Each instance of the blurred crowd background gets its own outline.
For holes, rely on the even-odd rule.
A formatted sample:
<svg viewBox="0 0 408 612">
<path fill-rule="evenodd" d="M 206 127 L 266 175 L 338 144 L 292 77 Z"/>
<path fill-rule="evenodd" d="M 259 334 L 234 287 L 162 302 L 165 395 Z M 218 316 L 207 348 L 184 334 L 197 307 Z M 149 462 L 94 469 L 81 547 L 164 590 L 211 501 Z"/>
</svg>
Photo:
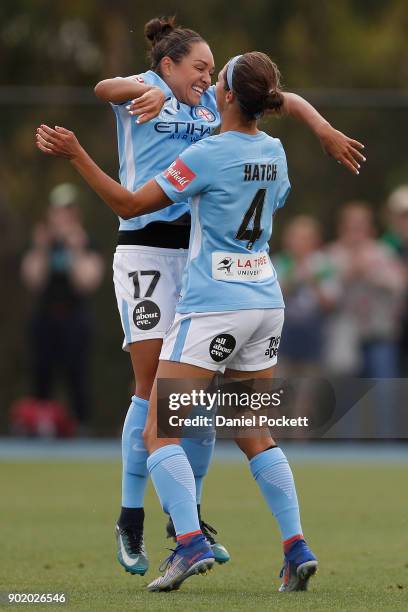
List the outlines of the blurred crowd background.
<svg viewBox="0 0 408 612">
<path fill-rule="evenodd" d="M 118 434 L 131 391 L 131 371 L 127 355 L 121 351 L 122 333 L 111 280 L 111 261 L 116 239 L 117 219 L 83 183 L 65 161 L 46 158 L 34 146 L 34 130 L 42 122 L 73 128 L 84 145 L 106 171 L 117 177 L 117 151 L 113 112 L 94 98 L 93 87 L 103 78 L 136 74 L 148 68 L 142 27 L 151 17 L 176 13 L 178 22 L 203 34 L 211 45 L 218 70 L 234 54 L 256 49 L 266 52 L 278 63 L 286 90 L 302 94 L 337 128 L 365 144 L 367 161 L 357 178 L 323 154 L 315 137 L 303 126 L 288 118 L 264 120 L 260 128 L 282 139 L 287 154 L 292 191 L 285 208 L 276 215 L 271 250 L 286 299 L 286 321 L 280 349 L 279 373 L 283 376 L 335 375 L 398 378 L 408 378 L 408 158 L 405 145 L 408 140 L 406 34 L 408 27 L 408 6 L 405 0 L 347 0 L 314 3 L 305 0 L 234 2 L 207 0 L 206 4 L 151 1 L 142 5 L 123 0 L 38 2 L 4 0 L 0 6 L 1 103 L 0 264 L 2 285 L 0 371 L 0 434 L 18 430 L 18 413 L 29 419 L 30 404 L 20 405 L 23 397 L 49 398 L 48 412 L 61 420 L 60 428 L 70 435 L 76 427 L 57 412 L 59 403 L 66 405 L 79 424 L 78 432 L 106 436 Z M 45 420 L 42 434 L 53 435 Z"/>
</svg>

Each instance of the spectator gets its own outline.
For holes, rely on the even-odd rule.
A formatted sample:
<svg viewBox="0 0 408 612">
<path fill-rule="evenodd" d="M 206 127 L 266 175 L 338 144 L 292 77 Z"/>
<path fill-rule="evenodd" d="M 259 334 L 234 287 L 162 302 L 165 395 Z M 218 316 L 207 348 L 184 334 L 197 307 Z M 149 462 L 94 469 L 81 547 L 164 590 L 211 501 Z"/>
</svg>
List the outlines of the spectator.
<svg viewBox="0 0 408 612">
<path fill-rule="evenodd" d="M 390 195 L 387 201 L 386 211 L 387 215 L 387 223 L 388 227 L 386 232 L 383 236 L 383 241 L 390 246 L 390 247 L 400 259 L 403 265 L 405 272 L 405 284 L 408 285 L 408 185 L 402 185 L 395 189 Z M 402 315 L 400 347 L 401 376 L 408 377 L 408 292 L 405 293 L 405 302 Z"/>
<path fill-rule="evenodd" d="M 325 324 L 328 314 L 335 304 L 338 296 L 338 289 L 336 285 L 334 271 L 328 259 L 320 249 L 322 241 L 322 234 L 320 224 L 311 217 L 303 215 L 294 218 L 287 226 L 283 235 L 283 252 L 278 255 L 274 261 L 285 299 L 285 323 L 280 350 L 281 365 L 279 369 L 281 376 L 306 376 L 320 373 L 324 341 Z"/>
<path fill-rule="evenodd" d="M 21 273 L 24 284 L 37 297 L 30 327 L 30 345 L 32 357 L 34 395 L 38 399 L 50 399 L 57 374 L 64 373 L 69 391 L 72 409 L 77 420 L 84 429 L 88 425 L 90 413 L 89 384 L 89 374 L 88 370 L 92 335 L 92 320 L 87 298 L 101 283 L 104 265 L 100 255 L 93 249 L 81 221 L 79 211 L 76 205 L 77 189 L 72 184 L 61 184 L 50 192 L 50 203 L 45 220 L 34 227 L 31 247 L 22 260 Z"/>
<path fill-rule="evenodd" d="M 328 252 L 337 270 L 342 292 L 337 311 L 331 326 L 331 344 L 329 348 L 328 361 L 336 373 L 348 373 L 370 378 L 394 378 L 399 376 L 398 350 L 397 345 L 400 330 L 402 303 L 405 287 L 405 277 L 399 261 L 388 247 L 377 240 L 373 214 L 369 205 L 364 202 L 354 201 L 345 205 L 340 213 L 338 228 L 338 240 L 328 247 Z"/>
<path fill-rule="evenodd" d="M 408 266 L 408 185 L 402 185 L 395 189 L 388 198 L 386 205 L 387 220 L 388 228 L 386 232 L 383 236 L 383 240 L 402 260 Z"/>
</svg>

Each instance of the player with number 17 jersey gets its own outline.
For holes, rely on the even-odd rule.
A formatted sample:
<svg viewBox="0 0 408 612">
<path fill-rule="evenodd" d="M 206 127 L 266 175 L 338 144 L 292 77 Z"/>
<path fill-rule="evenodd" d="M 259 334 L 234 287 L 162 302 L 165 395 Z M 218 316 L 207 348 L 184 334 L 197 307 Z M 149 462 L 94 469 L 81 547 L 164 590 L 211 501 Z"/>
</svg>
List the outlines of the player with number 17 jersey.
<svg viewBox="0 0 408 612">
<path fill-rule="evenodd" d="M 220 118 L 216 103 L 214 85 L 202 94 L 199 105 L 192 107 L 177 100 L 170 88 L 156 72 L 150 70 L 144 73 L 128 78 L 144 84 L 159 87 L 167 97 L 159 115 L 147 123 L 139 124 L 129 114 L 127 107 L 129 103 L 111 105 L 115 113 L 117 126 L 120 183 L 130 191 L 135 191 L 159 172 L 168 166 L 169 160 L 174 159 L 193 143 L 210 136 L 220 124 Z M 120 231 L 139 230 L 154 221 L 170 222 L 180 218 L 184 214 L 190 212 L 186 198 L 181 198 L 170 207 L 126 220 L 120 219 Z"/>
<path fill-rule="evenodd" d="M 175 307 L 179 296 L 182 276 L 185 265 L 190 229 L 190 208 L 187 194 L 167 208 L 128 219 L 119 218 L 119 237 L 114 259 L 114 285 L 124 334 L 123 349 L 128 350 L 130 344 L 138 341 L 163 338 L 174 317 Z M 121 184 L 130 191 L 134 192 L 159 172 L 168 167 L 169 163 L 194 143 L 210 136 L 220 123 L 215 96 L 214 85 L 202 94 L 199 105 L 192 107 L 177 100 L 168 85 L 156 72 L 150 70 L 128 79 L 160 88 L 167 98 L 159 115 L 147 123 L 138 124 L 129 114 L 127 108 L 129 101 L 122 104 L 111 104 L 116 116 L 120 167 L 119 172 Z M 151 299 L 148 305 L 150 318 L 144 318 L 144 301 L 146 297 Z"/>
</svg>

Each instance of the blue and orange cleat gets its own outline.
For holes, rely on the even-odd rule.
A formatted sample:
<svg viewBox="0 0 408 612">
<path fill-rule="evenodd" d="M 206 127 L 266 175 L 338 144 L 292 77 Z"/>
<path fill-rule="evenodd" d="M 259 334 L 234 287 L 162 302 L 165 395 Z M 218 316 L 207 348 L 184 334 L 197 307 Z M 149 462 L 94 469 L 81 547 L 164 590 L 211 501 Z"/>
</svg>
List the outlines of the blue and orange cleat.
<svg viewBox="0 0 408 612">
<path fill-rule="evenodd" d="M 285 553 L 284 562 L 280 575 L 281 579 L 283 576 L 283 582 L 279 588 L 279 592 L 307 591 L 309 578 L 316 573 L 318 565 L 318 561 L 306 543 L 304 539 L 298 539 L 292 545 L 289 550 Z"/>
<path fill-rule="evenodd" d="M 192 575 L 205 574 L 211 569 L 214 563 L 214 556 L 211 548 L 202 533 L 199 533 L 178 544 L 171 554 L 160 567 L 160 571 L 164 571 L 164 574 L 153 581 L 146 587 L 150 591 L 166 591 L 177 590 L 184 581 Z"/>
<path fill-rule="evenodd" d="M 200 513 L 199 515 L 200 527 L 203 534 L 211 547 L 216 564 L 224 564 L 230 560 L 230 555 L 227 549 L 220 543 L 215 540 L 214 535 L 217 535 L 217 531 L 210 525 L 201 519 Z M 176 535 L 174 525 L 170 516 L 168 522 L 166 526 L 166 530 L 167 538 L 171 538 L 176 542 Z"/>
</svg>

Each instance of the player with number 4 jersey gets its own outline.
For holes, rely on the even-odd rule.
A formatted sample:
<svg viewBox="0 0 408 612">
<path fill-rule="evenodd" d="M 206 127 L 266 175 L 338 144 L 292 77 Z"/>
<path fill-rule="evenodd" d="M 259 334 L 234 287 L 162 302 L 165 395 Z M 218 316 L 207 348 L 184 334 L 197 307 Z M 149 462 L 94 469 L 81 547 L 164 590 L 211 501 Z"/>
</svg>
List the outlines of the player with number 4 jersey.
<svg viewBox="0 0 408 612">
<path fill-rule="evenodd" d="M 274 365 L 274 361 L 265 358 L 264 345 L 268 338 L 280 335 L 284 302 L 276 274 L 269 256 L 268 242 L 271 236 L 273 214 L 284 205 L 290 189 L 285 152 L 280 141 L 262 132 L 252 135 L 236 131 L 228 131 L 191 146 L 163 173 L 154 179 L 173 202 L 186 197 L 191 198 L 192 227 L 188 260 L 184 273 L 181 296 L 176 308 L 175 320 L 164 341 L 161 358 L 175 360 L 214 370 L 241 366 L 245 369 L 260 369 Z M 220 333 L 229 335 L 235 347 L 222 361 L 210 348 L 212 340 Z M 269 309 L 271 325 L 267 325 L 262 335 L 252 329 L 264 309 Z M 248 318 L 248 310 L 257 310 Z M 183 333 L 184 339 L 181 347 L 180 338 Z M 206 313 L 218 313 L 211 316 Z"/>
<path fill-rule="evenodd" d="M 290 190 L 285 152 L 280 141 L 262 132 L 253 135 L 235 131 L 228 131 L 191 146 L 163 173 L 157 176 L 155 180 L 171 200 L 176 202 L 187 197 L 191 199 L 192 228 L 188 262 L 184 275 L 182 295 L 176 309 L 179 313 L 251 309 L 256 308 L 283 308 L 283 301 L 277 278 L 268 254 L 274 212 L 283 206 Z"/>
</svg>

